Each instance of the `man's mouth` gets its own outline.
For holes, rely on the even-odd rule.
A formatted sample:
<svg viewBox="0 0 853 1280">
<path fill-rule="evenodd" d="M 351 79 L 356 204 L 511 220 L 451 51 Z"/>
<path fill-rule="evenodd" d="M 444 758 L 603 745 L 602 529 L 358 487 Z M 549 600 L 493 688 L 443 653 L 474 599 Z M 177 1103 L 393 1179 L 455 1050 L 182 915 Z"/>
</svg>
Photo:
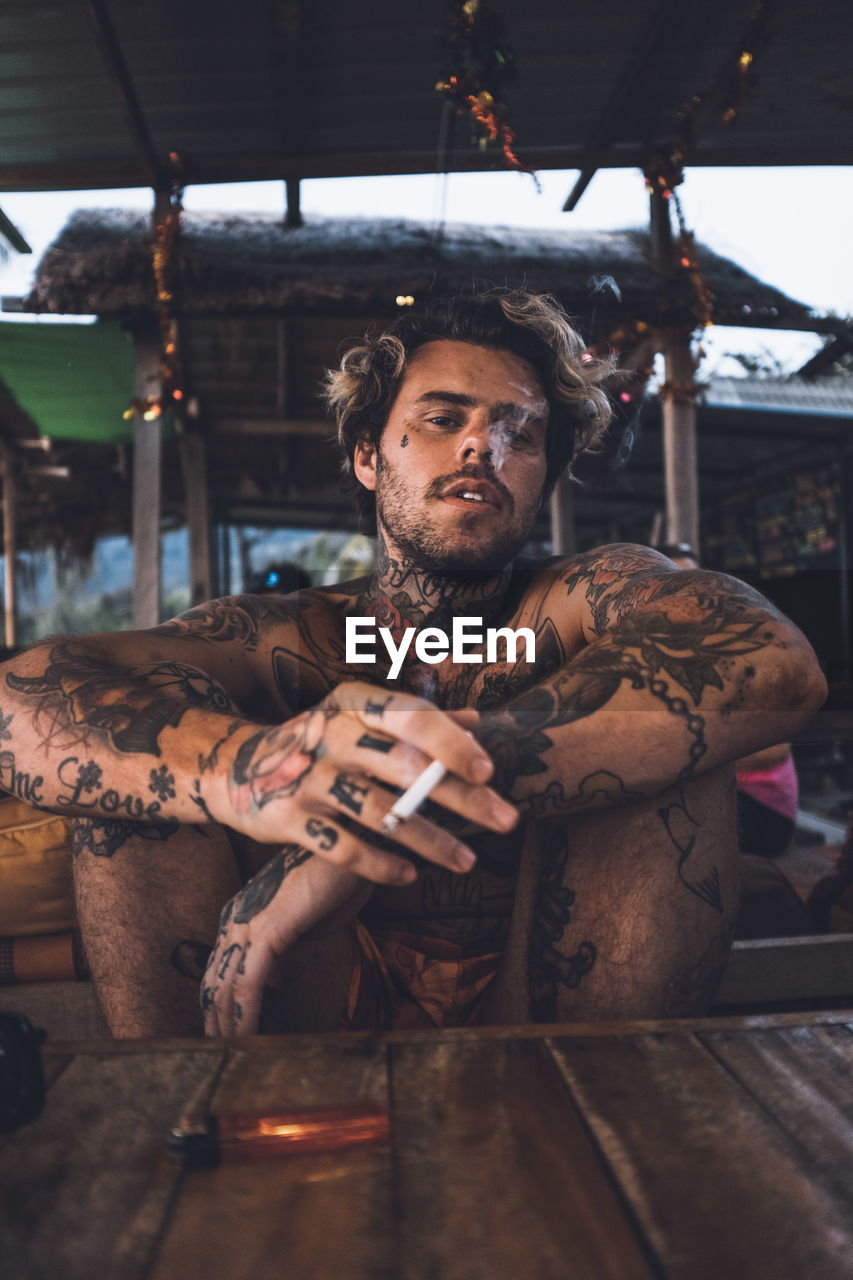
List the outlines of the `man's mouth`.
<svg viewBox="0 0 853 1280">
<path fill-rule="evenodd" d="M 472 481 L 460 480 L 447 487 L 441 495 L 441 500 L 483 508 L 499 509 L 502 505 L 500 496 L 495 488 L 486 481 Z"/>
</svg>

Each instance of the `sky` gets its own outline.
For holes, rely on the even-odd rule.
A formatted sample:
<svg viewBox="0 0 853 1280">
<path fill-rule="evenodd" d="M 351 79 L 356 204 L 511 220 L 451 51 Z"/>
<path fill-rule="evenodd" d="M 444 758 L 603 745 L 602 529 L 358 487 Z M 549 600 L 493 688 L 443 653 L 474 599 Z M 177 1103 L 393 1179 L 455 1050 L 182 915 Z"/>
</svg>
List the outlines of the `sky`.
<svg viewBox="0 0 853 1280">
<path fill-rule="evenodd" d="M 692 169 L 679 191 L 687 224 L 700 240 L 760 278 L 821 313 L 853 314 L 853 238 L 849 233 L 850 210 L 853 206 L 853 167 L 828 168 Z M 541 171 L 539 193 L 528 174 L 494 173 L 304 180 L 300 197 L 304 214 L 405 216 L 435 223 L 443 212 L 447 221 L 524 227 L 611 230 L 648 225 L 648 199 L 639 170 L 600 170 L 573 213 L 562 213 L 562 205 L 576 178 L 576 171 Z M 97 207 L 151 208 L 151 192 L 146 189 L 113 191 L 1 194 L 0 205 L 33 247 L 33 257 L 12 254 L 0 267 L 0 295 L 18 296 L 26 292 L 35 263 L 75 209 Z M 799 367 L 822 343 L 813 335 L 791 335 L 770 331 L 712 328 L 702 338 L 706 355 L 700 374 L 734 374 L 742 371 L 726 352 L 769 353 L 789 372 Z M 283 183 L 267 182 L 189 187 L 183 200 L 186 210 L 281 211 L 284 205 Z"/>
</svg>

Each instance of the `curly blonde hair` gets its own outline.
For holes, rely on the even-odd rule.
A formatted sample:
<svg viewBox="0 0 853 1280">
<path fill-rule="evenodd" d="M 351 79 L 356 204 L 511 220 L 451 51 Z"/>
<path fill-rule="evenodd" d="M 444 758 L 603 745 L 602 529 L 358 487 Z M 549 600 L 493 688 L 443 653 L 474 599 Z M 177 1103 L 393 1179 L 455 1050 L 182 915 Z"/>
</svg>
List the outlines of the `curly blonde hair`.
<svg viewBox="0 0 853 1280">
<path fill-rule="evenodd" d="M 593 358 L 557 299 L 519 289 L 489 289 L 430 301 L 422 313 L 406 313 L 384 330 L 373 329 L 344 353 L 339 368 L 327 370 L 324 389 L 325 406 L 337 422 L 337 436 L 344 453 L 343 472 L 345 487 L 353 496 L 364 531 L 376 531 L 375 496 L 355 478 L 353 455 L 359 440 L 377 445 L 413 352 L 434 340 L 454 340 L 511 352 L 529 362 L 539 375 L 550 411 L 546 443 L 546 496 L 567 465 L 578 479 L 588 479 L 609 468 L 622 442 L 610 439 L 613 409 L 605 387 L 617 377 L 615 358 Z"/>
</svg>

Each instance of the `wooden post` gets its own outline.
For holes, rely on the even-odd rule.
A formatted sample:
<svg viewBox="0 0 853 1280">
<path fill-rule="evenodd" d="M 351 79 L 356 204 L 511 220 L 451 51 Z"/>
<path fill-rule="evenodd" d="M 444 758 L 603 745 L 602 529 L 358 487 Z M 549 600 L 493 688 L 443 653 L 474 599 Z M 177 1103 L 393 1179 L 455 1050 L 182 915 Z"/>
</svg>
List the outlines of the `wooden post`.
<svg viewBox="0 0 853 1280">
<path fill-rule="evenodd" d="M 666 543 L 687 542 L 695 553 L 699 554 L 699 498 L 695 400 L 693 396 L 695 369 L 689 331 L 664 331 L 661 347 L 665 363 L 665 386 L 661 389 L 666 517 Z M 665 287 L 675 268 L 674 251 L 668 202 L 657 187 L 651 194 L 651 232 L 654 255 Z"/>
<path fill-rule="evenodd" d="M 134 415 L 134 442 L 132 528 L 134 570 L 133 595 L 133 620 L 135 628 L 149 628 L 159 623 L 161 573 L 160 523 L 161 503 L 161 423 L 159 418 L 147 422 L 141 412 Z M 141 399 L 159 395 L 160 387 L 159 349 L 154 333 L 138 334 L 135 341 L 135 395 Z"/>
<path fill-rule="evenodd" d="M 16 579 L 15 570 L 16 548 L 16 492 L 12 461 L 8 449 L 4 446 L 0 455 L 0 467 L 2 471 L 4 557 L 4 590 L 5 644 L 7 648 L 15 648 L 17 643 L 16 618 Z"/>
<path fill-rule="evenodd" d="M 212 575 L 209 506 L 209 499 L 207 483 L 206 442 L 202 432 L 195 428 L 186 430 L 181 437 L 180 446 L 184 479 L 186 514 L 189 544 L 190 580 L 190 602 L 193 607 L 210 599 L 212 595 Z"/>
<path fill-rule="evenodd" d="M 559 478 L 550 499 L 550 515 L 553 555 L 570 556 L 577 553 L 577 542 L 574 515 L 574 495 L 572 482 L 565 472 Z"/>
<path fill-rule="evenodd" d="M 695 554 L 699 555 L 699 495 L 695 400 L 680 398 L 685 394 L 680 389 L 693 387 L 695 369 L 689 338 L 684 340 L 667 340 L 664 345 L 665 377 L 668 388 L 662 392 L 662 417 L 665 476 L 667 543 L 687 543 Z"/>
</svg>

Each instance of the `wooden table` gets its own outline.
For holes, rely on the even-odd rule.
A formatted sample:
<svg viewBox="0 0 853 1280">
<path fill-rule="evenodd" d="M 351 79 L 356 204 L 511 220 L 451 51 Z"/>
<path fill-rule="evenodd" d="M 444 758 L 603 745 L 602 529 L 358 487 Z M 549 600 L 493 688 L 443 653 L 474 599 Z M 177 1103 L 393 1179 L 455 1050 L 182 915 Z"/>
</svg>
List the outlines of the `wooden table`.
<svg viewBox="0 0 853 1280">
<path fill-rule="evenodd" d="M 853 1264 L 853 1011 L 669 1023 L 626 1023 L 522 1029 L 256 1038 L 250 1041 L 68 1042 L 45 1046 L 48 1101 L 39 1120 L 0 1141 L 0 1272 L 5 1280 L 274 1280 L 307 1277 L 362 1277 L 623 1280 L 661 1276 L 745 1280 L 850 1280 Z M 217 1111 L 349 1103 L 368 1099 L 387 1105 L 392 1121 L 391 1143 L 256 1163 L 187 1171 L 166 1156 L 166 1135 L 190 1102 Z"/>
</svg>

